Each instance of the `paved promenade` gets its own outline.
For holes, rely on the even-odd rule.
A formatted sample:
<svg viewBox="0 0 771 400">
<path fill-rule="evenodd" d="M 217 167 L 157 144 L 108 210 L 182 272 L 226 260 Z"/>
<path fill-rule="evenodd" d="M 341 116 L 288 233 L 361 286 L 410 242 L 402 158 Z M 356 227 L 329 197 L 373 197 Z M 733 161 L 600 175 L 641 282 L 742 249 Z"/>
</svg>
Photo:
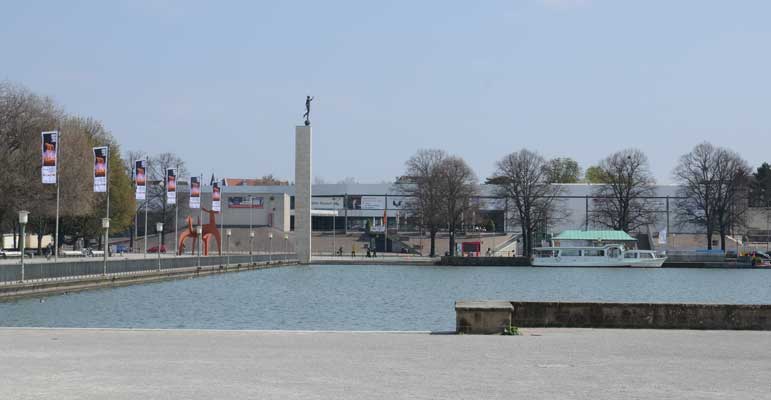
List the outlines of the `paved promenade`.
<svg viewBox="0 0 771 400">
<path fill-rule="evenodd" d="M 379 333 L 322 333 L 241 331 L 0 329 L 0 399 L 402 399 L 771 399 L 771 332 L 530 329 L 521 337 Z"/>
</svg>

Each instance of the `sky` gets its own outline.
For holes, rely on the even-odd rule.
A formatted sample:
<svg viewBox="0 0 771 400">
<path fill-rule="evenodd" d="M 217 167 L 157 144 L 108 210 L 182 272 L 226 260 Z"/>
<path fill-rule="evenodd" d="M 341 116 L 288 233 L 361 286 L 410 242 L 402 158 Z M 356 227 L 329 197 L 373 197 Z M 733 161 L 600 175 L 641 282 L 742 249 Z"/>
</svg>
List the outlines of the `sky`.
<svg viewBox="0 0 771 400">
<path fill-rule="evenodd" d="M 420 148 L 439 148 L 464 158 L 481 180 L 494 174 L 497 159 L 526 147 L 548 157 L 573 157 L 585 169 L 615 151 L 634 146 L 646 152 L 658 183 L 672 183 L 671 172 L 679 157 L 703 140 L 738 151 L 753 167 L 771 159 L 771 50 L 771 2 L 571 0 L 447 1 L 210 1 L 179 0 L 73 1 L 5 1 L 0 16 L 0 78 L 21 84 L 37 93 L 50 96 L 71 113 L 100 119 L 121 144 L 121 151 L 174 152 L 184 159 L 190 172 L 223 177 L 257 177 L 270 174 L 293 181 L 294 126 L 302 124 L 305 95 L 312 95 L 313 175 L 331 184 L 350 176 L 363 183 L 390 181 L 403 172 L 404 162 Z"/>
</svg>

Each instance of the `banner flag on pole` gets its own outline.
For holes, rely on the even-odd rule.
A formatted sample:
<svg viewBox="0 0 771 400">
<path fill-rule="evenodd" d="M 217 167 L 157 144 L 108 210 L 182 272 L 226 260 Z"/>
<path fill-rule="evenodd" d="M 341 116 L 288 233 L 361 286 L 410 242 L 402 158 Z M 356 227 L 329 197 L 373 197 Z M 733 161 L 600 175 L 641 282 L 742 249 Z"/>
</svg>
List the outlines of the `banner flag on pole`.
<svg viewBox="0 0 771 400">
<path fill-rule="evenodd" d="M 56 184 L 58 180 L 57 173 L 58 151 L 58 131 L 41 132 L 42 140 L 42 166 L 41 171 L 43 184 Z"/>
<path fill-rule="evenodd" d="M 221 190 L 218 183 L 214 181 L 212 188 L 212 211 L 216 212 L 220 212 L 221 210 Z"/>
<path fill-rule="evenodd" d="M 189 208 L 196 209 L 200 208 L 201 184 L 199 177 L 190 177 L 190 191 L 189 204 Z"/>
<path fill-rule="evenodd" d="M 136 187 L 135 198 L 137 200 L 145 200 L 146 196 L 146 184 L 147 180 L 146 171 L 146 160 L 142 159 L 143 160 L 136 160 L 134 170 L 135 183 Z"/>
<path fill-rule="evenodd" d="M 108 161 L 109 157 L 109 151 L 107 146 L 93 147 L 94 159 L 94 167 L 93 171 L 94 185 L 94 192 L 107 192 Z"/>
<path fill-rule="evenodd" d="M 668 233 L 666 228 L 662 230 L 659 233 L 658 243 L 661 244 L 667 244 L 667 237 Z"/>
<path fill-rule="evenodd" d="M 167 204 L 171 205 L 176 204 L 176 169 L 174 168 L 167 169 L 166 180 Z"/>
</svg>

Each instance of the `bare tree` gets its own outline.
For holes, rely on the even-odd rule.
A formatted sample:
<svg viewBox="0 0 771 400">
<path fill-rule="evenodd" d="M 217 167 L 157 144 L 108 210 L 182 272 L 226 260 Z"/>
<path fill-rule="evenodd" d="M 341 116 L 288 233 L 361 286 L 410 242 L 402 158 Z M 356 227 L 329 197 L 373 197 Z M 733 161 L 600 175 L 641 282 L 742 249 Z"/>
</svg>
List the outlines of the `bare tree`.
<svg viewBox="0 0 771 400">
<path fill-rule="evenodd" d="M 171 168 L 177 168 L 177 176 L 187 176 L 188 172 L 184 160 L 180 157 L 173 153 L 165 152 L 150 158 L 150 178 L 148 182 L 148 199 L 151 209 L 155 211 L 156 217 L 164 224 L 164 228 L 161 234 L 161 242 L 165 244 L 165 236 L 167 231 L 174 232 L 174 224 L 179 223 L 175 219 L 175 213 L 173 213 L 173 206 L 168 204 L 166 185 L 165 181 L 167 170 Z M 181 204 L 177 201 L 176 207 L 187 210 L 187 204 Z"/>
<path fill-rule="evenodd" d="M 689 153 L 682 156 L 673 174 L 680 186 L 676 212 L 678 220 L 681 224 L 691 224 L 704 227 L 708 249 L 712 249 L 712 236 L 717 232 L 720 236 L 722 250 L 726 248 L 726 239 L 731 227 L 741 225 L 748 205 L 748 176 L 751 168 L 738 154 L 728 149 L 717 147 L 705 142 L 698 145 Z"/>
<path fill-rule="evenodd" d="M 650 170 L 647 156 L 641 151 L 637 149 L 627 149 L 612 154 L 600 162 L 598 166 L 604 184 L 597 187 L 594 191 L 593 210 L 593 220 L 596 224 L 616 230 L 631 232 L 654 221 L 655 214 L 651 211 L 653 207 L 651 198 L 655 193 L 655 181 Z"/>
<path fill-rule="evenodd" d="M 406 170 L 403 176 L 397 179 L 396 183 L 400 191 L 405 197 L 405 208 L 416 222 L 418 226 L 430 234 L 430 250 L 429 255 L 432 257 L 436 256 L 436 235 L 445 222 L 443 204 L 443 192 L 441 182 L 441 167 L 448 156 L 444 151 L 436 149 L 424 149 L 419 151 L 405 163 Z"/>
<path fill-rule="evenodd" d="M 554 185 L 550 180 L 549 163 L 541 155 L 526 149 L 510 154 L 497 162 L 496 178 L 489 180 L 497 183 L 498 196 L 510 199 L 515 209 L 512 222 L 521 226 L 524 255 L 530 257 L 534 246 L 535 233 L 539 225 L 548 225 L 548 220 L 556 221 L 567 216 L 558 214 L 565 208 L 559 207 L 559 200 L 557 196 L 561 194 L 562 188 L 558 185 Z"/>
<path fill-rule="evenodd" d="M 477 178 L 473 171 L 462 158 L 455 156 L 451 156 L 443 159 L 439 166 L 441 201 L 443 207 L 444 219 L 446 220 L 449 232 L 449 248 L 450 256 L 456 256 L 456 229 L 462 222 L 463 213 L 471 208 L 471 198 L 476 192 L 476 188 Z"/>
</svg>

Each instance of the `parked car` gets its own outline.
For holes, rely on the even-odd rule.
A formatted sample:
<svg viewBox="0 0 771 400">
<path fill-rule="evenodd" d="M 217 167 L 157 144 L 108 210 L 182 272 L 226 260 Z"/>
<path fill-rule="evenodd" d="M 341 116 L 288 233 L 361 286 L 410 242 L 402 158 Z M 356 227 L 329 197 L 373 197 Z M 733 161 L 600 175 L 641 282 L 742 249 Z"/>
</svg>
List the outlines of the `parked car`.
<svg viewBox="0 0 771 400">
<path fill-rule="evenodd" d="M 115 245 L 114 250 L 115 253 L 118 254 L 128 253 L 130 251 L 129 250 L 128 246 L 121 244 L 117 244 L 119 245 Z"/>
<path fill-rule="evenodd" d="M 157 246 L 153 246 L 146 251 L 149 253 L 156 253 L 159 251 L 159 247 Z M 166 250 L 165 245 L 161 245 L 160 248 L 160 252 L 162 253 L 166 253 Z"/>
</svg>

